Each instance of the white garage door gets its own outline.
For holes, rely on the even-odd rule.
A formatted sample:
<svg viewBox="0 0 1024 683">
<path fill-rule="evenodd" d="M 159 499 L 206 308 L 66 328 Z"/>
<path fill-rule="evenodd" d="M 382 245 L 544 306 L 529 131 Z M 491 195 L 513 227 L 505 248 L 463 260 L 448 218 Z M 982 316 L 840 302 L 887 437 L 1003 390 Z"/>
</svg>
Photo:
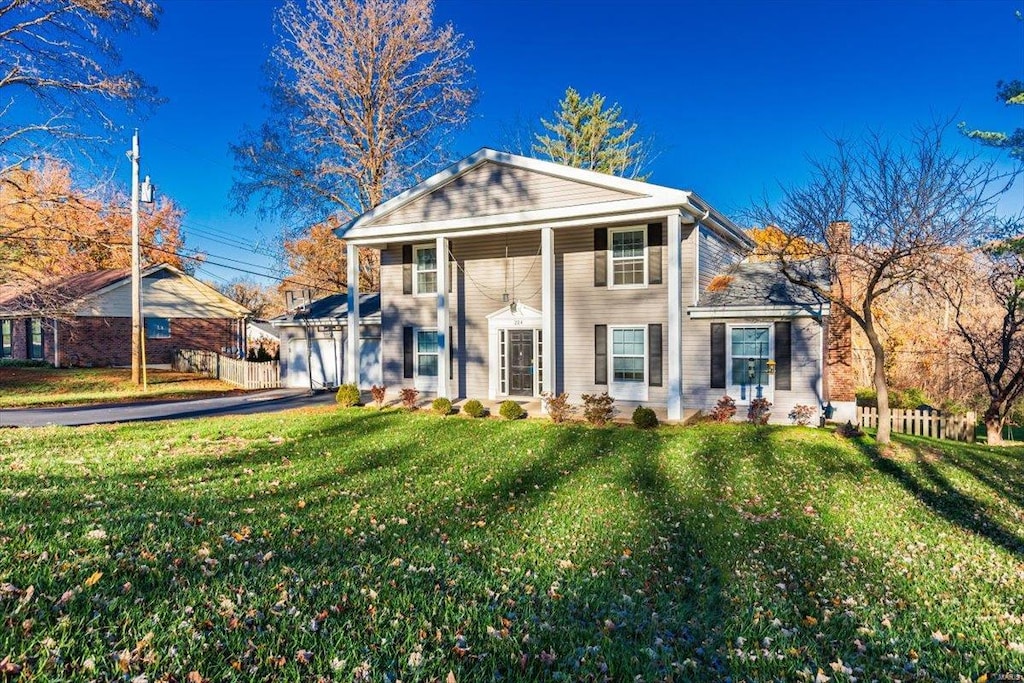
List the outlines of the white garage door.
<svg viewBox="0 0 1024 683">
<path fill-rule="evenodd" d="M 334 338 L 308 339 L 294 339 L 288 346 L 289 351 L 284 376 L 286 386 L 293 388 L 311 388 L 315 390 L 337 387 L 340 374 L 338 364 L 338 351 Z"/>
</svg>

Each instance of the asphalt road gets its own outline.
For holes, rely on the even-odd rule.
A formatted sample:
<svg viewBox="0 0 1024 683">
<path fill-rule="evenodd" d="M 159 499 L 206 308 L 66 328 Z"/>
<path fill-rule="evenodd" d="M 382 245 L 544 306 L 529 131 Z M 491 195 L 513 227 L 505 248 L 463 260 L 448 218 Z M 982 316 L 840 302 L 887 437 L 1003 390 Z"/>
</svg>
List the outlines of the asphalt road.
<svg viewBox="0 0 1024 683">
<path fill-rule="evenodd" d="M 13 409 L 0 409 L 0 427 L 39 427 L 51 425 L 77 426 L 92 424 L 184 419 L 223 415 L 243 415 L 275 412 L 294 408 L 333 404 L 335 400 L 334 392 L 319 392 L 311 395 L 308 391 L 278 389 L 239 395 L 204 399 L 169 401 L 158 401 L 49 408 Z"/>
</svg>

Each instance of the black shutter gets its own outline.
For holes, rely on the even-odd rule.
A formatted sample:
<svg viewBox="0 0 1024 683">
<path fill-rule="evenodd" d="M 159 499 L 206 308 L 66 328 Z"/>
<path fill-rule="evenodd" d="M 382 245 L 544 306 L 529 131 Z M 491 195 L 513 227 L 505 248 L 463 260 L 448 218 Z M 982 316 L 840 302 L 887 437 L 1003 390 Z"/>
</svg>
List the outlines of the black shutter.
<svg viewBox="0 0 1024 683">
<path fill-rule="evenodd" d="M 594 287 L 603 287 L 607 286 L 607 268 L 608 232 L 606 228 L 598 228 L 594 230 Z"/>
<path fill-rule="evenodd" d="M 414 374 L 414 328 L 410 326 L 403 327 L 403 344 L 404 378 L 413 378 Z"/>
<path fill-rule="evenodd" d="M 648 348 L 649 374 L 648 385 L 654 387 L 662 387 L 662 324 L 650 324 L 648 327 Z"/>
<path fill-rule="evenodd" d="M 786 321 L 775 322 L 774 328 L 775 336 L 775 349 L 774 347 L 776 365 L 775 376 L 775 390 L 791 390 L 792 385 L 791 372 L 791 322 Z"/>
<path fill-rule="evenodd" d="M 452 293 L 455 276 L 457 269 L 455 266 L 456 263 L 449 247 L 449 258 L 444 261 L 447 265 L 448 269 L 448 293 Z"/>
<path fill-rule="evenodd" d="M 664 243 L 664 233 L 662 223 L 653 223 L 648 225 L 647 230 L 648 262 L 648 284 L 662 284 L 662 247 Z"/>
<path fill-rule="evenodd" d="M 711 323 L 711 337 L 710 341 L 711 347 L 710 382 L 710 388 L 726 388 L 726 345 L 727 341 L 726 336 L 726 325 L 723 323 Z"/>
<path fill-rule="evenodd" d="M 595 346 L 595 384 L 600 385 L 608 385 L 607 368 L 607 325 L 595 325 L 595 336 L 594 340 Z"/>
<path fill-rule="evenodd" d="M 403 245 L 402 250 L 403 274 L 403 294 L 412 294 L 413 260 L 413 250 L 412 245 Z"/>
<path fill-rule="evenodd" d="M 454 354 L 453 331 L 453 327 L 448 327 L 448 337 L 447 342 L 449 354 L 449 379 L 454 379 Z"/>
</svg>

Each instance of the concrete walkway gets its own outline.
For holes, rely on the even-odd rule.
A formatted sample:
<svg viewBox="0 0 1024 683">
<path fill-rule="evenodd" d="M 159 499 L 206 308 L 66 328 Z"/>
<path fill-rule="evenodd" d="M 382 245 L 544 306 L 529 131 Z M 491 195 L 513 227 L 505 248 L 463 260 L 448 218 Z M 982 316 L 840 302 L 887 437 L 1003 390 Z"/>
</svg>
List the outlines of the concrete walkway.
<svg viewBox="0 0 1024 683">
<path fill-rule="evenodd" d="M 335 404 L 334 392 L 320 392 L 311 395 L 307 390 L 275 389 L 247 394 L 204 399 L 168 401 L 156 401 L 47 408 L 0 409 L 0 427 L 38 427 L 52 425 L 75 426 L 92 424 L 184 419 L 221 415 L 243 415 L 273 412 L 302 407 Z"/>
</svg>

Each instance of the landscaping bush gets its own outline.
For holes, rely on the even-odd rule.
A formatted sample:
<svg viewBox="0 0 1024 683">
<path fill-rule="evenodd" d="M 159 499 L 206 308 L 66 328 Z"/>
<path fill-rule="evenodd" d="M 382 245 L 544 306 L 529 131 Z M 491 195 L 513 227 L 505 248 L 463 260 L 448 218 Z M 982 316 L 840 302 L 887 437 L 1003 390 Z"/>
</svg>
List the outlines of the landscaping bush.
<svg viewBox="0 0 1024 683">
<path fill-rule="evenodd" d="M 351 407 L 359 404 L 361 396 L 358 386 L 351 384 L 344 384 L 339 387 L 336 394 L 336 401 L 339 406 L 346 407 Z"/>
<path fill-rule="evenodd" d="M 526 413 L 520 404 L 513 400 L 507 400 L 502 402 L 499 408 L 499 414 L 507 420 L 513 420 L 520 419 Z"/>
<path fill-rule="evenodd" d="M 481 402 L 476 399 L 470 399 L 463 405 L 462 410 L 465 414 L 472 418 L 479 418 L 484 416 L 486 412 Z"/>
<path fill-rule="evenodd" d="M 815 407 L 799 404 L 793 407 L 788 416 L 794 423 L 800 426 L 805 426 L 809 425 L 815 414 Z"/>
<path fill-rule="evenodd" d="M 433 412 L 442 416 L 446 416 L 450 414 L 452 410 L 452 403 L 448 398 L 439 397 L 434 399 L 431 405 Z"/>
<path fill-rule="evenodd" d="M 400 397 L 403 407 L 409 410 L 416 410 L 418 406 L 419 391 L 414 388 L 404 388 L 400 390 Z"/>
<path fill-rule="evenodd" d="M 841 424 L 836 428 L 835 433 L 838 436 L 846 438 L 854 438 L 863 436 L 864 432 L 857 426 L 852 424 L 849 420 L 845 425 Z"/>
<path fill-rule="evenodd" d="M 765 398 L 756 398 L 751 400 L 748 408 L 747 419 L 751 424 L 758 425 L 766 425 L 770 417 L 772 404 Z"/>
<path fill-rule="evenodd" d="M 371 396 L 378 410 L 382 409 L 385 400 L 386 390 L 386 386 L 373 385 L 371 388 Z"/>
<path fill-rule="evenodd" d="M 542 395 L 543 402 L 548 415 L 555 424 L 562 423 L 571 418 L 575 411 L 575 408 L 569 404 L 569 397 L 568 393 L 561 393 L 556 395 L 545 391 Z"/>
<path fill-rule="evenodd" d="M 634 410 L 632 417 L 633 424 L 640 429 L 651 429 L 655 428 L 659 425 L 659 421 L 654 411 L 650 408 L 639 406 Z"/>
<path fill-rule="evenodd" d="M 723 395 L 717 402 L 715 407 L 710 414 L 711 419 L 717 422 L 722 423 L 730 421 L 735 415 L 737 411 L 735 400 L 727 395 Z"/>
<path fill-rule="evenodd" d="M 32 368 L 51 367 L 50 363 L 44 360 L 13 359 L 7 358 L 9 359 L 0 359 L 0 367 L 21 368 Z"/>
<path fill-rule="evenodd" d="M 582 397 L 584 405 L 584 417 L 590 423 L 597 426 L 602 426 L 612 419 L 614 412 L 614 399 L 606 392 L 599 394 L 583 394 Z"/>
</svg>

